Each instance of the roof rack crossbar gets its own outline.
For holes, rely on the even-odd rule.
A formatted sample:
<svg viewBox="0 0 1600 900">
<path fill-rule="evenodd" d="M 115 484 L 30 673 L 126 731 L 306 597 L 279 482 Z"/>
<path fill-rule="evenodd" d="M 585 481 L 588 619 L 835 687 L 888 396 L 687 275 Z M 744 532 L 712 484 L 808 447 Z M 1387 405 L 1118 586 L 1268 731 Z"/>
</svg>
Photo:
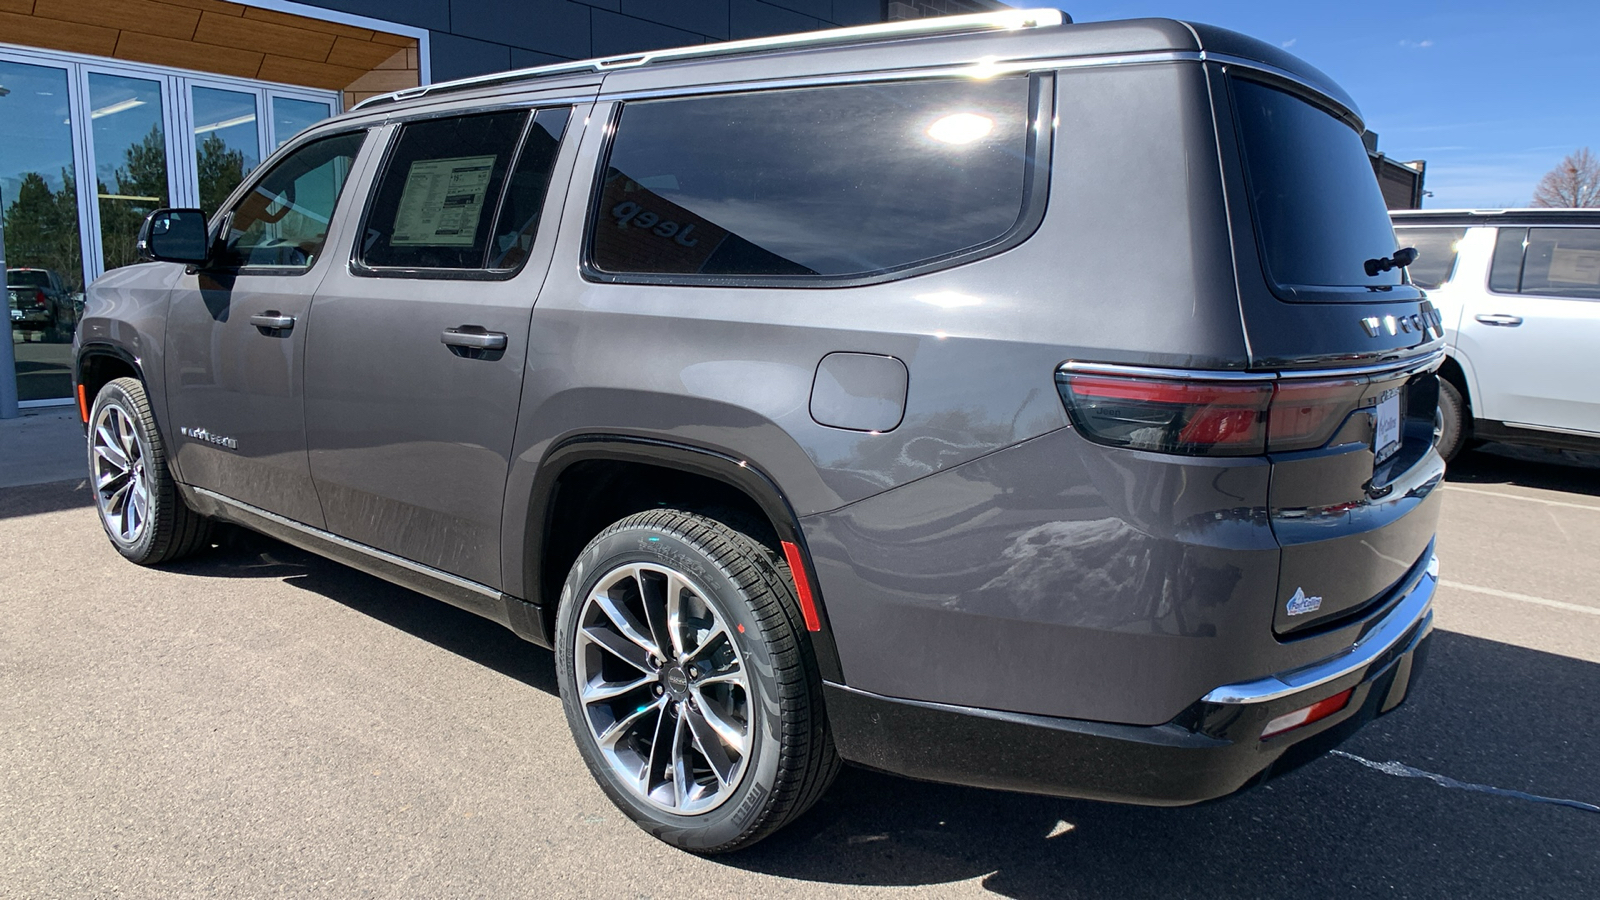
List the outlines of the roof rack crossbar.
<svg viewBox="0 0 1600 900">
<path fill-rule="evenodd" d="M 999 30 L 1017 30 L 1057 26 L 1072 21 L 1059 9 L 1011 9 L 985 13 L 891 22 L 674 48 L 548 65 L 477 76 L 405 89 L 364 99 L 352 108 L 357 109 L 429 95 L 452 92 L 497 84 L 584 72 L 604 72 L 670 61 L 713 57 L 746 52 L 844 44 L 901 37 Z"/>
</svg>

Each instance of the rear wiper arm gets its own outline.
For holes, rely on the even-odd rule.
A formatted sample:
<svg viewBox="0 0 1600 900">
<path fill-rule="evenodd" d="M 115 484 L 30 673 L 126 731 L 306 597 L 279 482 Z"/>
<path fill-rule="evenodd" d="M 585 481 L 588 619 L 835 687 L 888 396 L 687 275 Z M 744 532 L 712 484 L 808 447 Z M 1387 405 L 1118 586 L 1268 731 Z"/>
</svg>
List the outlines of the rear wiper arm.
<svg viewBox="0 0 1600 900">
<path fill-rule="evenodd" d="M 1375 277 L 1380 273 L 1396 268 L 1404 268 L 1414 263 L 1418 256 L 1418 252 L 1413 246 L 1397 250 L 1393 256 L 1380 258 L 1369 259 L 1364 262 L 1364 267 L 1368 277 Z"/>
</svg>

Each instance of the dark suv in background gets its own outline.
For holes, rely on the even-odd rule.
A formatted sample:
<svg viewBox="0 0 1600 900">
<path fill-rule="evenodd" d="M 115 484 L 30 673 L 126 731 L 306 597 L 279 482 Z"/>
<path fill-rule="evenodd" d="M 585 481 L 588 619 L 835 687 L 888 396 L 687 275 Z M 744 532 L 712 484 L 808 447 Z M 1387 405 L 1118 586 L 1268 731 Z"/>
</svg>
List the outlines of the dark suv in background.
<svg viewBox="0 0 1600 900">
<path fill-rule="evenodd" d="M 76 354 L 99 511 L 115 547 L 136 563 L 163 563 L 204 546 L 209 519 L 252 527 L 484 615 L 555 651 L 562 698 L 581 754 L 616 804 L 662 840 L 703 853 L 748 845 L 804 812 L 845 761 L 920 778 L 1133 803 L 1179 805 L 1219 797 L 1315 756 L 1404 699 L 1431 628 L 1441 461 L 1432 443 L 1442 342 L 1437 315 L 1402 272 L 1353 101 L 1323 74 L 1277 48 L 1219 29 L 1158 19 L 1070 26 L 1054 11 L 1011 12 L 617 57 L 427 86 L 371 100 L 289 141 L 208 222 L 197 209 L 155 212 L 139 239 L 148 264 L 111 271 L 93 286 Z"/>
<path fill-rule="evenodd" d="M 11 326 L 15 330 L 22 331 L 45 340 L 64 342 L 69 341 L 77 321 L 78 309 L 59 274 L 52 270 L 41 268 L 7 268 L 6 273 L 6 287 Z"/>
</svg>

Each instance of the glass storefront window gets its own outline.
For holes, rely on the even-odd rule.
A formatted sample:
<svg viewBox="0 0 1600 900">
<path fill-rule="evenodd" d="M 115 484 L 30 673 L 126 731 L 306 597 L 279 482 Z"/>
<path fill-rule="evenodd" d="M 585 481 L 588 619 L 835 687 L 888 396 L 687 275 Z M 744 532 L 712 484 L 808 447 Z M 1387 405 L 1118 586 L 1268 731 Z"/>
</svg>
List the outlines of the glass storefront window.
<svg viewBox="0 0 1600 900">
<path fill-rule="evenodd" d="M 219 75 L 198 76 L 175 69 L 0 45 L 0 215 L 4 221 L 8 328 L 17 360 L 15 371 L 0 372 L 0 378 L 17 377 L 19 400 L 47 405 L 71 400 L 70 345 L 83 311 L 86 283 L 104 272 L 134 263 L 137 232 L 148 212 L 164 206 L 200 207 L 212 213 L 273 148 L 340 109 L 337 92 L 276 85 Z"/>
<path fill-rule="evenodd" d="M 260 161 L 256 94 L 197 86 L 193 88 L 192 106 L 200 207 L 209 215 L 221 206 L 231 192 Z"/>
<path fill-rule="evenodd" d="M 332 107 L 327 103 L 275 96 L 272 101 L 276 146 L 280 146 L 302 130 L 332 115 Z"/>
<path fill-rule="evenodd" d="M 140 224 L 150 211 L 168 205 L 168 176 L 161 82 L 108 74 L 89 73 L 89 104 L 100 217 L 103 269 L 109 270 L 136 262 L 134 244 Z"/>
<path fill-rule="evenodd" d="M 19 400 L 25 401 L 62 397 L 70 395 L 70 341 L 82 305 L 83 279 L 68 73 L 65 69 L 0 61 L 0 211 L 3 215 L 9 330 L 14 346 Z"/>
</svg>

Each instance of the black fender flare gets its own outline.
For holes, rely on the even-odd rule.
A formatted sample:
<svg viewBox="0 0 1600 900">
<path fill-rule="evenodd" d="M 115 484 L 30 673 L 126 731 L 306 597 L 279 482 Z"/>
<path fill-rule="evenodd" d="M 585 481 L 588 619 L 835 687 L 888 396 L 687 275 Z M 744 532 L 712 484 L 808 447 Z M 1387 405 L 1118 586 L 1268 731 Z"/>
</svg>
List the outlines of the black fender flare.
<svg viewBox="0 0 1600 900">
<path fill-rule="evenodd" d="M 580 462 L 598 460 L 638 463 L 683 471 L 724 483 L 752 498 L 769 520 L 780 540 L 797 546 L 803 572 L 795 573 L 809 584 L 820 627 L 809 634 L 821 676 L 827 681 L 843 683 L 842 669 L 813 562 L 793 508 L 776 482 L 754 463 L 717 450 L 653 438 L 604 433 L 575 435 L 559 441 L 546 453 L 537 470 L 527 520 L 524 565 L 527 586 L 543 585 L 542 554 L 553 525 L 555 484 L 569 467 Z M 554 638 L 555 603 L 536 603 L 543 621 L 536 624 L 546 645 Z"/>
</svg>

